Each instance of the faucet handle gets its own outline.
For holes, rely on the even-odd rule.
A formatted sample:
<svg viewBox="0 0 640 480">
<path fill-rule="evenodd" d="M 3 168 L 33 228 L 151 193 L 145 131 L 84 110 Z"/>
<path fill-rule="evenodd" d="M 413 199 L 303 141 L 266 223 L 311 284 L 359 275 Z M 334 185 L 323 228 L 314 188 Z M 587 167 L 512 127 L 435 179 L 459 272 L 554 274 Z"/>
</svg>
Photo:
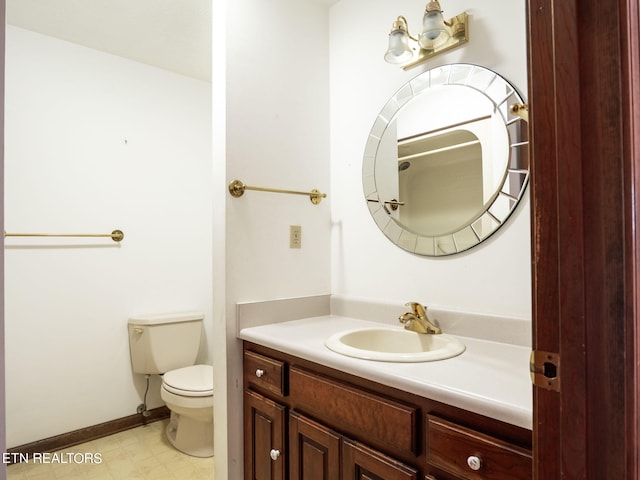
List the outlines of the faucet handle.
<svg viewBox="0 0 640 480">
<path fill-rule="evenodd" d="M 421 318 L 425 318 L 426 316 L 426 307 L 417 302 L 409 302 L 404 305 L 411 308 L 414 314 Z"/>
</svg>

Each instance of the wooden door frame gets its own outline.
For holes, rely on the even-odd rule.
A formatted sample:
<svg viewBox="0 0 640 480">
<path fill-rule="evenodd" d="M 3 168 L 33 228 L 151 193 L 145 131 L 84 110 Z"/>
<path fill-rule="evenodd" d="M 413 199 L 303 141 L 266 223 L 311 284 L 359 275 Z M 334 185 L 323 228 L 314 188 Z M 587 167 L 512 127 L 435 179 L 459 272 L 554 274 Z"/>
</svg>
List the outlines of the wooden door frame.
<svg viewBox="0 0 640 480">
<path fill-rule="evenodd" d="M 560 392 L 534 387 L 534 479 L 640 479 L 638 455 L 639 361 L 638 335 L 640 323 L 639 297 L 640 205 L 637 196 L 640 191 L 640 112 L 638 13 L 637 0 L 528 0 L 528 50 L 531 151 L 533 350 L 560 354 Z"/>
</svg>

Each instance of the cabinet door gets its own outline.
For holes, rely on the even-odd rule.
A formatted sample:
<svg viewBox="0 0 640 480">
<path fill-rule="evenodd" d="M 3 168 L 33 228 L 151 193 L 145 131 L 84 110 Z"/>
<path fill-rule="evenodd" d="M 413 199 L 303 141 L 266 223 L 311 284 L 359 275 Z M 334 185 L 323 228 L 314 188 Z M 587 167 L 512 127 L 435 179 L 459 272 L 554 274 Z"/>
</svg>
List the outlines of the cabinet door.
<svg viewBox="0 0 640 480">
<path fill-rule="evenodd" d="M 296 412 L 291 412 L 289 419 L 289 463 L 291 480 L 335 480 L 339 478 L 340 446 L 340 436 L 334 431 L 303 416 Z"/>
<path fill-rule="evenodd" d="M 277 403 L 250 390 L 245 390 L 244 397 L 244 462 L 245 480 L 285 480 L 285 433 L 286 407 Z"/>
<path fill-rule="evenodd" d="M 342 480 L 417 480 L 418 476 L 418 472 L 414 469 L 402 463 L 357 442 L 346 439 L 344 439 L 342 448 L 343 458 L 343 475 Z"/>
</svg>

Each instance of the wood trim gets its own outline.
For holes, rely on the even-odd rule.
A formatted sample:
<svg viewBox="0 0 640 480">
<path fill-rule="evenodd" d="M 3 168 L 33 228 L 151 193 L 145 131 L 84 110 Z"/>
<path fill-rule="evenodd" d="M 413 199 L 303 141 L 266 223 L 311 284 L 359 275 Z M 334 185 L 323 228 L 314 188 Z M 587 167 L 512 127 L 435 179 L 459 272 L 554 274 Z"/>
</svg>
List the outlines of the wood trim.
<svg viewBox="0 0 640 480">
<path fill-rule="evenodd" d="M 560 372 L 562 387 L 560 394 L 534 387 L 534 478 L 544 480 L 560 478 L 639 478 L 639 375 L 640 294 L 639 235 L 640 148 L 639 17 L 637 0 L 621 0 L 606 5 L 594 0 L 528 0 L 529 43 L 529 93 L 532 164 L 531 168 L 534 349 L 560 353 L 562 366 Z"/>
<path fill-rule="evenodd" d="M 587 441 L 582 461 L 569 460 L 570 451 L 563 461 L 587 473 L 583 478 L 629 478 L 626 469 L 624 389 L 625 385 L 625 247 L 625 212 L 628 207 L 624 192 L 624 172 L 629 160 L 623 154 L 621 68 L 619 8 L 615 5 L 603 9 L 601 3 L 590 2 L 579 5 L 577 20 L 579 27 L 579 55 L 581 135 L 583 173 L 582 186 L 585 209 L 583 213 L 583 240 L 585 247 L 583 262 L 585 275 L 584 294 L 585 316 L 582 327 L 586 335 L 585 390 L 583 394 L 587 401 L 586 426 Z M 572 399 L 563 397 L 563 405 L 569 406 Z M 594 35 L 594 31 L 607 31 L 608 35 Z"/>
<path fill-rule="evenodd" d="M 621 0 L 620 28 L 623 33 L 621 47 L 623 141 L 624 157 L 630 159 L 625 165 L 624 176 L 626 180 L 624 186 L 624 197 L 628 202 L 624 217 L 625 233 L 625 272 L 626 276 L 625 347 L 628 357 L 626 364 L 626 389 L 625 394 L 626 412 L 626 463 L 629 478 L 640 479 L 640 453 L 638 449 L 640 442 L 640 347 L 638 341 L 640 337 L 640 233 L 638 226 L 637 214 L 640 210 L 640 196 L 635 192 L 640 192 L 640 167 L 637 162 L 640 155 L 640 8 L 637 0 Z"/>
<path fill-rule="evenodd" d="M 35 453 L 50 452 L 59 450 L 104 437 L 113 434 L 168 418 L 170 415 L 170 411 L 165 405 L 148 411 L 150 414 L 147 418 L 140 414 L 136 414 L 69 432 L 8 449 L 8 454 L 18 454 L 14 457 L 19 458 L 21 453 L 30 456 Z M 11 459 L 15 455 L 10 455 Z"/>
<path fill-rule="evenodd" d="M 533 349 L 559 353 L 562 361 L 561 380 L 564 395 L 534 387 L 534 436 L 533 440 L 534 456 L 540 461 L 534 462 L 534 479 L 545 480 L 559 478 L 564 454 L 569 451 L 584 452 L 586 437 L 584 430 L 586 407 L 584 393 L 584 371 L 579 366 L 584 364 L 584 352 L 574 346 L 584 345 L 584 331 L 580 328 L 584 314 L 584 302 L 582 288 L 584 277 L 581 261 L 584 256 L 582 213 L 581 156 L 580 133 L 580 109 L 577 41 L 576 8 L 575 2 L 547 0 L 529 0 L 529 86 L 531 169 L 533 328 Z M 570 416 L 563 416 L 561 400 L 565 394 L 574 396 Z M 570 478 L 586 478 L 576 470 Z M 574 344 L 562 345 L 569 340 L 575 340 Z"/>
</svg>

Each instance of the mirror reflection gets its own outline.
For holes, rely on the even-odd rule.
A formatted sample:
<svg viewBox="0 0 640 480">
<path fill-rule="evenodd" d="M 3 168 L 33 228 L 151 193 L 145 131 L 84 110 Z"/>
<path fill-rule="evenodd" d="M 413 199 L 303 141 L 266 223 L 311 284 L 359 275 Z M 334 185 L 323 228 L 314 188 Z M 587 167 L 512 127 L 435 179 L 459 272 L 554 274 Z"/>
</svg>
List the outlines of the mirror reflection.
<svg viewBox="0 0 640 480">
<path fill-rule="evenodd" d="M 513 87 L 494 72 L 474 65 L 448 65 L 425 72 L 409 82 L 392 97 L 376 119 L 367 144 L 363 167 L 363 183 L 367 202 L 372 216 L 385 235 L 397 245 L 414 253 L 435 256 L 457 253 L 475 246 L 492 234 L 504 223 L 517 204 L 526 187 L 528 176 L 528 160 L 527 124 L 518 116 L 511 114 L 510 105 L 523 102 Z"/>
</svg>

